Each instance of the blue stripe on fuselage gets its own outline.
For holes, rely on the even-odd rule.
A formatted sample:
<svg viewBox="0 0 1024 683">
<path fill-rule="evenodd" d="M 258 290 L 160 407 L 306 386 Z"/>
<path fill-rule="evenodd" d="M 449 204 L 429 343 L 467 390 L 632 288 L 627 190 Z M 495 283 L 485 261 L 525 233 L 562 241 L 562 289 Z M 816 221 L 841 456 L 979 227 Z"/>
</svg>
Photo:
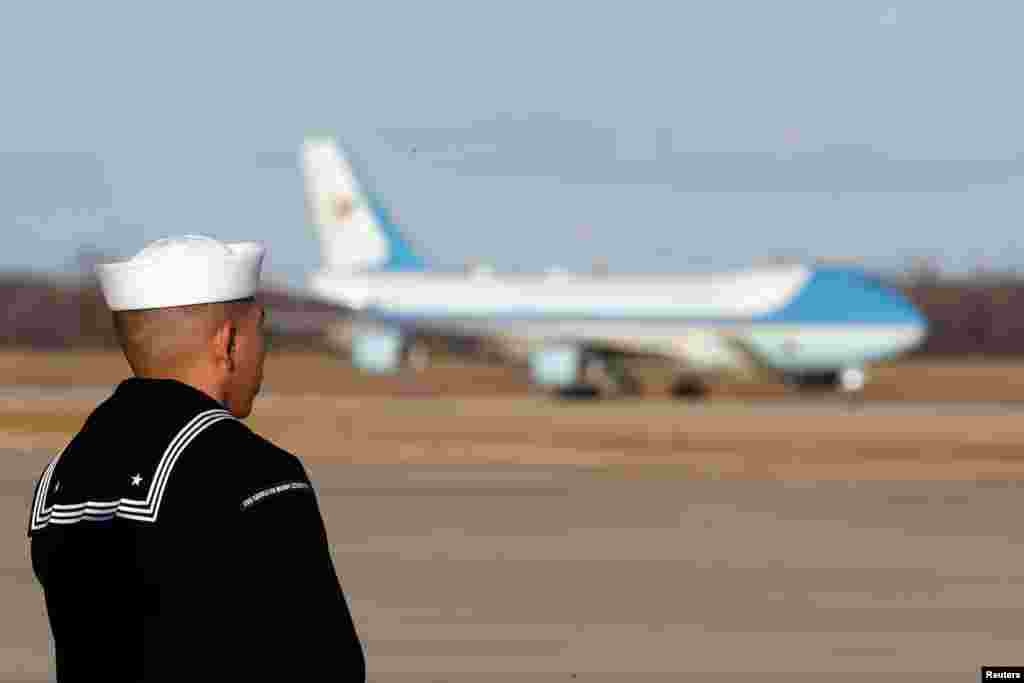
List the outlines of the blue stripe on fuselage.
<svg viewBox="0 0 1024 683">
<path fill-rule="evenodd" d="M 814 269 L 807 283 L 788 304 L 778 311 L 754 320 L 760 322 L 818 324 L 925 325 L 923 317 L 903 294 L 863 271 L 855 268 L 820 267 Z"/>
</svg>

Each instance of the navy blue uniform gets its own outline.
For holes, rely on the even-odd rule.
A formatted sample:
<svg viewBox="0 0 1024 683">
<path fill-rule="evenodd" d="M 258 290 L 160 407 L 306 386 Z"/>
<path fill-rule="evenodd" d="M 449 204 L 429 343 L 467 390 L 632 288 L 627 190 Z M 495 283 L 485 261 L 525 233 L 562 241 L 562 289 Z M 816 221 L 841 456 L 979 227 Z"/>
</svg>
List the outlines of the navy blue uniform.
<svg viewBox="0 0 1024 683">
<path fill-rule="evenodd" d="M 66 449 L 51 462 L 36 485 L 29 523 L 33 569 L 43 589 L 55 646 L 58 681 L 298 680 L 365 681 L 364 655 L 330 555 L 323 522 L 310 481 L 298 459 L 252 432 L 204 393 L 178 381 L 131 378 L 121 383 L 111 397 L 98 406 Z"/>
</svg>

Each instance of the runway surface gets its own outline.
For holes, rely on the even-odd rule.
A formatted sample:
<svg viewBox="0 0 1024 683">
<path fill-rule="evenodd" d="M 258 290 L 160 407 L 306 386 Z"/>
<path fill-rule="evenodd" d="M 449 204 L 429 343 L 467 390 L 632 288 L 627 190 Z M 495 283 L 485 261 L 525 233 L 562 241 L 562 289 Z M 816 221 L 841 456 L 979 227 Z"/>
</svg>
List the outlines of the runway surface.
<svg viewBox="0 0 1024 683">
<path fill-rule="evenodd" d="M 859 405 L 833 399 L 715 400 L 700 404 L 663 400 L 556 401 L 543 396 L 366 396 L 334 394 L 264 392 L 257 400 L 247 424 L 280 445 L 309 460 L 362 464 L 469 465 L 482 463 L 531 466 L 576 465 L 624 469 L 668 468 L 674 477 L 706 478 L 844 480 L 1024 480 L 1024 402 L 981 403 L 869 401 Z M 0 446 L 28 450 L 58 450 L 70 439 L 97 403 L 111 393 L 111 386 L 81 386 L 69 391 L 57 387 L 5 386 L 0 387 Z"/>
<path fill-rule="evenodd" d="M 560 681 L 971 681 L 983 664 L 1024 665 L 1024 545 L 1022 484 L 1014 482 L 838 482 L 716 481 L 666 477 L 661 469 L 626 478 L 614 470 L 559 466 L 350 464 L 307 458 L 327 522 L 336 563 L 366 647 L 371 682 Z M 40 681 L 49 679 L 48 633 L 41 596 L 28 565 L 25 522 L 33 481 L 51 452 L 2 449 L 5 478 L 0 481 L 0 681 Z"/>
<path fill-rule="evenodd" d="M 827 415 L 840 414 L 879 415 L 1019 415 L 1024 416 L 1024 401 L 920 401 L 880 400 L 860 401 L 827 395 L 816 397 L 776 397 L 741 400 L 729 398 L 715 398 L 703 401 L 692 401 L 654 398 L 634 399 L 613 398 L 600 400 L 558 399 L 540 395 L 528 396 L 416 396 L 367 397 L 342 393 L 280 393 L 265 391 L 257 397 L 256 411 L 296 400 L 344 405 L 362 401 L 416 404 L 462 402 L 514 410 L 525 409 L 559 411 L 597 410 L 664 416 L 669 410 L 672 414 L 687 415 L 739 413 L 749 415 Z M 0 385 L 0 406 L 25 405 L 29 402 L 83 404 L 91 406 L 109 396 L 114 389 L 114 385 L 74 386 Z"/>
</svg>

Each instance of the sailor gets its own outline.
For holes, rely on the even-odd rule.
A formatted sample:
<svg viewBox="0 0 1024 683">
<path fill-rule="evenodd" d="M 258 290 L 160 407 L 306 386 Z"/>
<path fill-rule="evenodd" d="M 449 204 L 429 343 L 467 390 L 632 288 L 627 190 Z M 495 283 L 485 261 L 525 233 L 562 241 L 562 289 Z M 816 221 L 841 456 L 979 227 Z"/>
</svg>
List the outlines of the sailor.
<svg viewBox="0 0 1024 683">
<path fill-rule="evenodd" d="M 130 260 L 97 266 L 102 292 L 113 315 L 119 341 L 133 374 L 91 413 L 81 430 L 43 472 L 33 495 L 29 528 L 33 569 L 43 591 L 54 643 L 57 681 L 314 680 L 365 681 L 364 654 L 330 555 L 323 520 L 309 479 L 299 459 L 252 432 L 243 422 L 260 388 L 264 358 L 263 308 L 255 298 L 265 248 L 256 243 L 224 243 L 207 237 L 188 235 L 153 242 Z"/>
</svg>

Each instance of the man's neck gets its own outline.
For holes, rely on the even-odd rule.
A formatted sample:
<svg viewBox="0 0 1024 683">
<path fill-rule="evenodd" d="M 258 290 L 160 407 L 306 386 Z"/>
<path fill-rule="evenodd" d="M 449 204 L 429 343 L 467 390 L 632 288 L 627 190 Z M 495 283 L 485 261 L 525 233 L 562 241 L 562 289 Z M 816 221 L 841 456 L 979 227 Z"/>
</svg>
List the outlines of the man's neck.
<svg viewBox="0 0 1024 683">
<path fill-rule="evenodd" d="M 222 384 L 211 379 L 204 373 L 193 371 L 174 372 L 146 371 L 134 374 L 141 379 L 167 379 L 174 380 L 190 386 L 210 397 L 222 405 L 225 405 L 226 393 Z"/>
</svg>

